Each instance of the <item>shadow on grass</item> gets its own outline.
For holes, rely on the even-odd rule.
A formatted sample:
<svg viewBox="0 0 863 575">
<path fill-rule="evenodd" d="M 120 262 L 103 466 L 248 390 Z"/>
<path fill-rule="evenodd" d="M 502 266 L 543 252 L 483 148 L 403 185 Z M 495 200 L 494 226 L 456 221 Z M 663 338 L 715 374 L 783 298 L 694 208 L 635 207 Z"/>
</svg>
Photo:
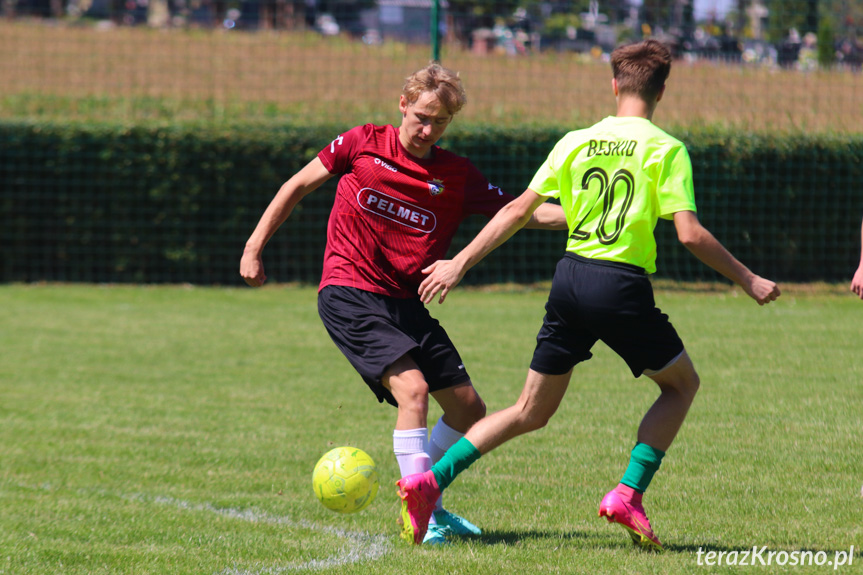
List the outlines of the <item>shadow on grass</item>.
<svg viewBox="0 0 863 575">
<path fill-rule="evenodd" d="M 482 535 L 464 538 L 465 541 L 470 541 L 480 543 L 487 545 L 513 545 L 523 541 L 534 540 L 557 540 L 564 542 L 577 540 L 582 541 L 596 541 L 603 540 L 606 538 L 596 533 L 587 531 L 565 531 L 543 530 L 508 531 L 493 531 L 485 530 Z"/>
</svg>

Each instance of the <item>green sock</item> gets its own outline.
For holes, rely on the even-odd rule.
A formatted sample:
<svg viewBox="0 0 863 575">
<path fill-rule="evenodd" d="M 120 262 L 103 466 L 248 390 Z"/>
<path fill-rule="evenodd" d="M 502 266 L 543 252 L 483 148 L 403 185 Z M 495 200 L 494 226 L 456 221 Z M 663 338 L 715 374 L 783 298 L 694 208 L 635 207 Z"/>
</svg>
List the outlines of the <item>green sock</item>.
<svg viewBox="0 0 863 575">
<path fill-rule="evenodd" d="M 633 449 L 628 467 L 623 477 L 620 482 L 632 488 L 641 493 L 645 492 L 660 465 L 665 453 L 646 444 L 641 443 L 637 443 Z"/>
<path fill-rule="evenodd" d="M 432 471 L 440 489 L 442 491 L 451 484 L 458 474 L 465 470 L 482 455 L 470 441 L 463 437 L 450 447 L 438 462 L 432 466 Z"/>
</svg>

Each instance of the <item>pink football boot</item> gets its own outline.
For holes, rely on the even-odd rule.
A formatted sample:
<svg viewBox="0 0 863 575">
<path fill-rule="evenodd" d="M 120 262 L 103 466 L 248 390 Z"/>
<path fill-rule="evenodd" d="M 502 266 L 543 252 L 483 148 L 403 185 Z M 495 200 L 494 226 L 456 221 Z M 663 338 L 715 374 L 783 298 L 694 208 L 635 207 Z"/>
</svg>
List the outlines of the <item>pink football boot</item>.
<svg viewBox="0 0 863 575">
<path fill-rule="evenodd" d="M 627 530 L 634 543 L 638 546 L 645 549 L 661 551 L 664 547 L 654 533 L 642 505 L 642 494 L 623 484 L 619 484 L 615 489 L 607 493 L 601 502 L 599 509 L 599 517 L 605 516 L 610 523 L 617 523 Z"/>
<path fill-rule="evenodd" d="M 401 516 L 402 532 L 400 537 L 416 545 L 422 544 L 427 530 L 430 518 L 440 494 L 440 490 L 433 473 L 429 470 L 425 472 L 406 476 L 397 481 L 398 493 L 402 501 Z"/>
</svg>

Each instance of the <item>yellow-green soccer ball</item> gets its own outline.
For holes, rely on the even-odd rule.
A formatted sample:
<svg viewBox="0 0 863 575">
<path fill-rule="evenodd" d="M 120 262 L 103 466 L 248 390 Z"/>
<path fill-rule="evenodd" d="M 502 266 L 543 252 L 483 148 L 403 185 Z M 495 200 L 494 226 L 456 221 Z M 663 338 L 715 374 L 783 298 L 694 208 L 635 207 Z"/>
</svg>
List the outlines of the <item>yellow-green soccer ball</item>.
<svg viewBox="0 0 863 575">
<path fill-rule="evenodd" d="M 315 466 L 313 474 L 313 488 L 316 495 L 323 505 L 329 509 L 342 513 L 354 513 L 362 510 L 369 506 L 375 498 L 379 487 L 379 480 L 374 461 L 367 453 L 357 448 L 344 446 L 333 449 L 323 455 Z"/>
</svg>

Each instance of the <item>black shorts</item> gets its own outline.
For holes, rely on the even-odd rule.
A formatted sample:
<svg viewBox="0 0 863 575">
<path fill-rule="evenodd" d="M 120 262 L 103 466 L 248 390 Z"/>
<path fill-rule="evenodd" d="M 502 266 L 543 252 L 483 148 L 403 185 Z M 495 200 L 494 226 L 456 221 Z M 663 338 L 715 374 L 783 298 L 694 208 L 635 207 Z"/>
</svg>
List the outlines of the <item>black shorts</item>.
<svg viewBox="0 0 863 575">
<path fill-rule="evenodd" d="M 395 361 L 407 353 L 417 364 L 424 376 L 431 392 L 452 387 L 471 380 L 452 341 L 436 319 L 432 318 L 419 298 L 399 299 L 354 288 L 338 286 L 325 286 L 318 295 L 318 311 L 323 323 L 334 342 L 381 402 L 385 400 L 393 406 L 398 406 L 390 391 L 381 384 L 381 377 Z"/>
<path fill-rule="evenodd" d="M 667 316 L 656 307 L 651 283 L 645 271 L 635 266 L 587 259 L 568 253 L 558 262 L 546 307 L 546 313 L 530 367 L 537 372 L 550 375 L 566 374 L 575 365 L 592 357 L 590 350 L 597 340 L 601 340 L 624 359 L 635 377 L 639 377 L 647 370 L 659 371 L 683 352 L 683 344 Z"/>
</svg>

